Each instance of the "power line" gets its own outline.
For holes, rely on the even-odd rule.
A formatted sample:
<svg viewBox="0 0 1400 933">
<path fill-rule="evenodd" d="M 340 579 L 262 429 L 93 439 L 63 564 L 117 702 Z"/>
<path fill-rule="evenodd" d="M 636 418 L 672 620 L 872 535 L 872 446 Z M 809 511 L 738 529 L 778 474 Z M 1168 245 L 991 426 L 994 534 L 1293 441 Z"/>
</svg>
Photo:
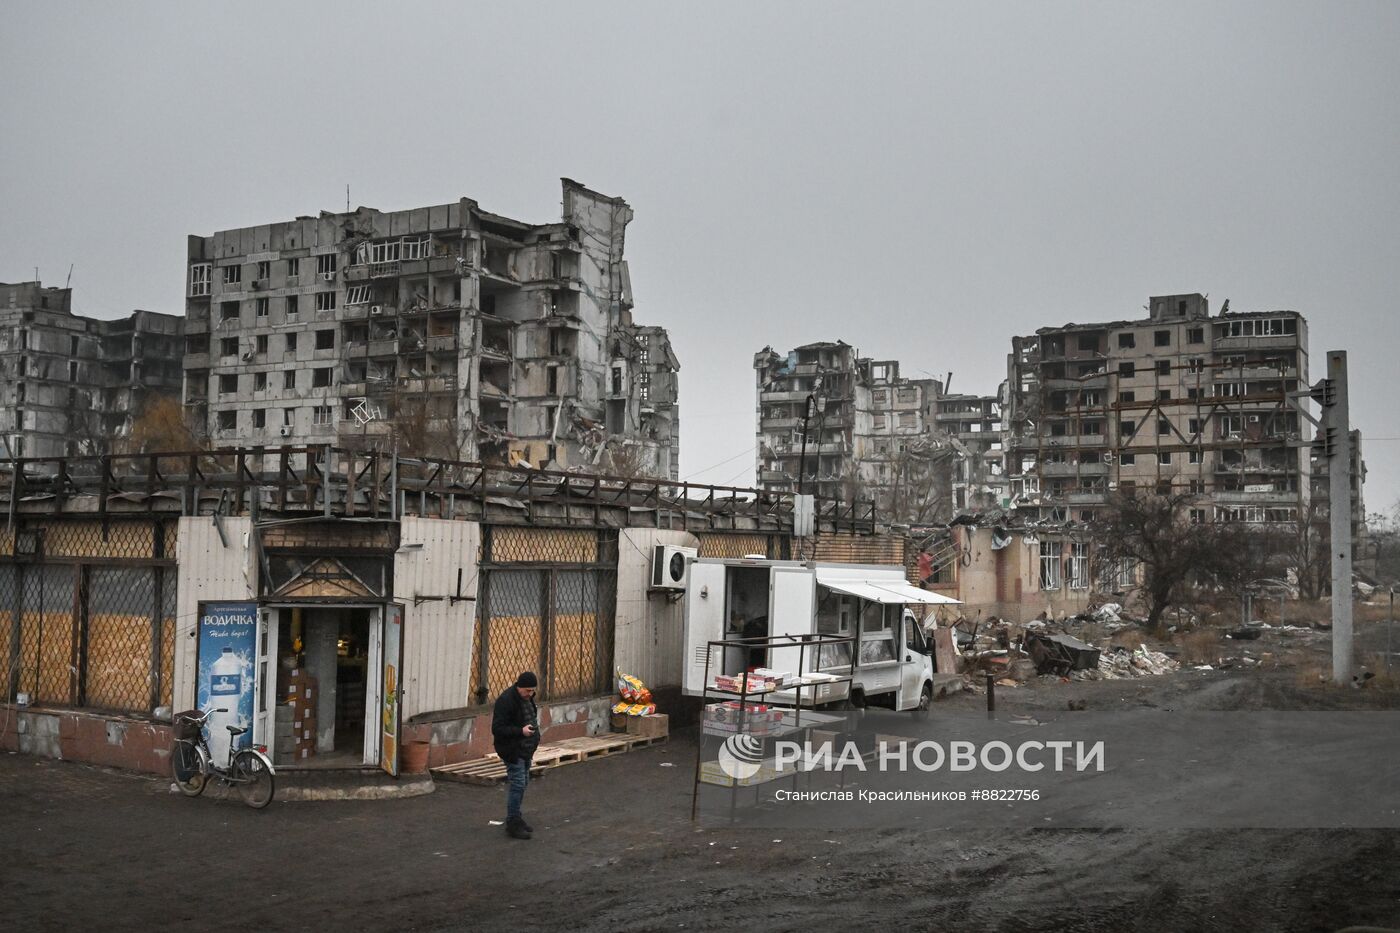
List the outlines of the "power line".
<svg viewBox="0 0 1400 933">
<path fill-rule="evenodd" d="M 696 477 L 704 473 L 725 465 L 756 450 L 757 443 L 749 448 L 723 460 L 708 467 L 690 473 L 686 481 L 691 481 Z"/>
</svg>

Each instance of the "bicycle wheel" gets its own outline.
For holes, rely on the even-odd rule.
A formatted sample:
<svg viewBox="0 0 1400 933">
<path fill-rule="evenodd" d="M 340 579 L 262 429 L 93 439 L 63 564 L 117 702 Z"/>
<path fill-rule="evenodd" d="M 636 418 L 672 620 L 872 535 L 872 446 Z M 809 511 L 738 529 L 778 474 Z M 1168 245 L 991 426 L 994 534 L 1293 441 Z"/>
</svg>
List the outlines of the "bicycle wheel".
<svg viewBox="0 0 1400 933">
<path fill-rule="evenodd" d="M 244 802 L 251 807 L 260 809 L 271 803 L 275 790 L 273 772 L 260 756 L 249 750 L 243 750 L 236 754 L 231 765 L 230 776 Z"/>
<path fill-rule="evenodd" d="M 194 743 L 186 741 L 177 741 L 171 751 L 172 772 L 175 784 L 184 795 L 192 797 L 200 795 L 208 784 L 208 759 L 202 748 Z"/>
</svg>

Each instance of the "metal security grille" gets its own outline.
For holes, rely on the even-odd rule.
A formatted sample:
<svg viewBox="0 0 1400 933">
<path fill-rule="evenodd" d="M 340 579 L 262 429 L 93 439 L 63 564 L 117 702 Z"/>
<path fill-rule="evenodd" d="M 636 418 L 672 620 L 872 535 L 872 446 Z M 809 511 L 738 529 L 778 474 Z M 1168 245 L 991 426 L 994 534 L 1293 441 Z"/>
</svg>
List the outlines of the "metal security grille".
<svg viewBox="0 0 1400 933">
<path fill-rule="evenodd" d="M 473 640 L 472 696 L 483 704 L 507 688 L 521 671 L 534 670 L 540 678 L 540 699 L 549 700 L 592 695 L 609 691 L 616 595 L 617 536 L 616 532 L 487 527 L 483 533 L 483 558 L 476 630 Z"/>
<path fill-rule="evenodd" d="M 147 714 L 156 706 L 171 703 L 175 636 L 176 571 L 165 555 L 174 553 L 174 522 L 157 521 L 111 521 L 104 530 L 101 522 L 51 520 L 15 528 L 15 554 L 0 556 L 0 689 L 7 700 L 19 691 L 29 694 L 33 703 Z"/>
</svg>

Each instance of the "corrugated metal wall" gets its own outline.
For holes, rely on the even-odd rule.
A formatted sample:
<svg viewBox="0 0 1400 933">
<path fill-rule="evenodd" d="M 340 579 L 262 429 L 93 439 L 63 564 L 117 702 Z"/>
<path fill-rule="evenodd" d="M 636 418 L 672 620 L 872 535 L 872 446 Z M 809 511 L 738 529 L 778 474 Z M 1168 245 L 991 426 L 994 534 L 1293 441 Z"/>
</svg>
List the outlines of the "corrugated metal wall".
<svg viewBox="0 0 1400 933">
<path fill-rule="evenodd" d="M 255 598 L 256 572 L 252 565 L 247 544 L 251 530 L 251 520 L 245 516 L 221 519 L 228 544 L 225 548 L 210 517 L 182 517 L 179 521 L 177 553 L 178 564 L 174 680 L 174 706 L 177 711 L 191 708 L 195 705 L 197 637 L 189 637 L 198 627 L 198 606 L 201 601 L 228 600 L 251 600 Z"/>
<path fill-rule="evenodd" d="M 650 529 L 622 529 L 619 534 L 617 609 L 614 649 L 615 664 L 622 671 L 638 677 L 650 687 L 679 686 L 681 682 L 683 654 L 683 601 L 663 594 L 648 595 L 652 549 L 657 544 L 697 547 L 700 543 L 696 536 L 685 532 Z"/>
<path fill-rule="evenodd" d="M 402 714 L 405 719 L 420 713 L 464 707 L 472 704 L 468 696 L 478 589 L 480 526 L 473 522 L 407 517 L 401 521 L 400 548 L 394 559 L 394 598 L 405 605 L 403 696 Z M 471 598 L 453 603 L 448 597 L 457 594 L 459 568 L 461 572 L 461 595 Z M 405 550 L 404 545 L 422 543 L 422 548 Z M 414 597 L 442 597 L 414 603 Z"/>
</svg>

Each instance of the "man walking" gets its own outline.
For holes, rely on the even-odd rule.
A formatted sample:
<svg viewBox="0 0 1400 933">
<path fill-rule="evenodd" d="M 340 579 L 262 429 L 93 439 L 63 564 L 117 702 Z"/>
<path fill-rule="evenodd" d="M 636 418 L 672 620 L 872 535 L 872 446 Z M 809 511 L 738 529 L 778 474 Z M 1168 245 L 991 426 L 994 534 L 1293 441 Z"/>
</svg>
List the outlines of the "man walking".
<svg viewBox="0 0 1400 933">
<path fill-rule="evenodd" d="M 524 794 L 528 783 L 532 757 L 539 744 L 538 712 L 534 699 L 538 685 L 536 674 L 527 670 L 519 675 L 514 685 L 506 689 L 494 703 L 492 731 L 495 751 L 506 766 L 508 782 L 506 831 L 513 839 L 531 839 L 532 829 L 523 817 L 521 809 Z"/>
</svg>

